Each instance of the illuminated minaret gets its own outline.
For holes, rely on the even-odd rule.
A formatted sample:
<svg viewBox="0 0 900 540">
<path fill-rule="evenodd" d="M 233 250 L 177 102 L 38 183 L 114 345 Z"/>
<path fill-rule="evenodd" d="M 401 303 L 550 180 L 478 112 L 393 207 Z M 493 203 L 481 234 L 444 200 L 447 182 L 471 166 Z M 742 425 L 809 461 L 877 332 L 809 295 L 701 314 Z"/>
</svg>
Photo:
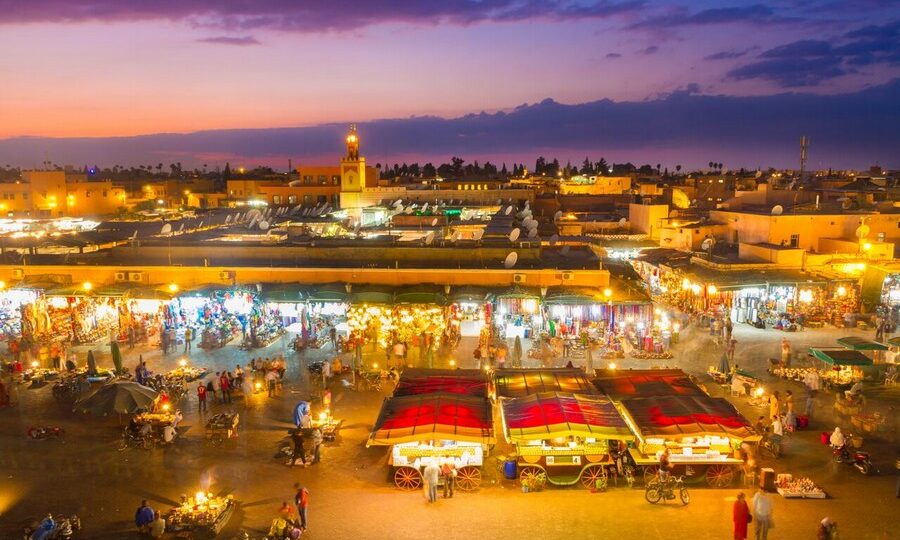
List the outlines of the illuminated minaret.
<svg viewBox="0 0 900 540">
<path fill-rule="evenodd" d="M 355 125 L 351 125 L 350 130 L 345 139 L 347 149 L 347 153 L 345 157 L 341 159 L 341 189 L 342 193 L 360 193 L 366 185 L 365 162 L 365 158 L 359 156 L 359 139 Z"/>
</svg>

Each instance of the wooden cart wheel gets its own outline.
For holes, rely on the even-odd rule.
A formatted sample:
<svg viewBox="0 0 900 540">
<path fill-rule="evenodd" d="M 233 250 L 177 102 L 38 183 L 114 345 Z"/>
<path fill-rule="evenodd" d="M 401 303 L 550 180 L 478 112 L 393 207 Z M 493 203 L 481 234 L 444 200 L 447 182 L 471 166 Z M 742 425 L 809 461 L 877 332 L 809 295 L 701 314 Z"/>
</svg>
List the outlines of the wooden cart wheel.
<svg viewBox="0 0 900 540">
<path fill-rule="evenodd" d="M 708 486 L 716 488 L 724 488 L 730 486 L 733 480 L 734 472 L 731 466 L 727 465 L 711 465 L 707 467 L 705 475 Z"/>
<path fill-rule="evenodd" d="M 481 472 L 479 468 L 472 466 L 464 466 L 457 471 L 456 486 L 459 490 L 466 492 L 475 490 L 479 488 L 481 483 Z"/>
<path fill-rule="evenodd" d="M 585 488 L 591 490 L 596 489 L 598 480 L 605 479 L 607 478 L 606 469 L 600 465 L 595 465 L 593 466 L 589 466 L 584 469 L 581 475 L 580 481 Z"/>
<path fill-rule="evenodd" d="M 400 489 L 408 491 L 418 489 L 422 483 L 422 478 L 420 472 L 415 468 L 407 466 L 401 466 L 395 471 L 394 478 L 395 485 Z"/>
<path fill-rule="evenodd" d="M 521 468 L 519 475 L 520 484 L 530 484 L 536 477 L 542 473 L 541 469 L 537 467 L 527 466 Z"/>
<path fill-rule="evenodd" d="M 651 465 L 652 466 L 647 466 L 643 468 L 643 479 L 645 485 L 653 479 L 658 477 L 659 466 Z"/>
</svg>

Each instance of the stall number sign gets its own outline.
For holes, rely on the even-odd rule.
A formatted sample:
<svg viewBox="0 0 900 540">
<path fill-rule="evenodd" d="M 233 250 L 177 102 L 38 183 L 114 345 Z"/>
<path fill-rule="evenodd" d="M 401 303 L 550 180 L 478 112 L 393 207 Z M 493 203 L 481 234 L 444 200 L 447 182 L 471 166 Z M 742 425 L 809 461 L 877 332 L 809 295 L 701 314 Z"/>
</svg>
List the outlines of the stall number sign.
<svg viewBox="0 0 900 540">
<path fill-rule="evenodd" d="M 581 465 L 581 456 L 554 456 L 546 456 L 546 465 Z"/>
</svg>

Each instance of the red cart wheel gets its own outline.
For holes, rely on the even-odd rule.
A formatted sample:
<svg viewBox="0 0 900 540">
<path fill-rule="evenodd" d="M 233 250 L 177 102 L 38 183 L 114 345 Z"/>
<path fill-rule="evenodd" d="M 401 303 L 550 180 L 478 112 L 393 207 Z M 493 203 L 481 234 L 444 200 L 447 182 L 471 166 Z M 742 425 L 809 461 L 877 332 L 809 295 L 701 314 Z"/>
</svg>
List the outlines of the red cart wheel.
<svg viewBox="0 0 900 540">
<path fill-rule="evenodd" d="M 580 479 L 581 482 L 584 487 L 591 490 L 596 489 L 598 480 L 606 479 L 607 476 L 605 468 L 601 465 L 593 465 L 585 468 L 582 473 Z"/>
<path fill-rule="evenodd" d="M 647 466 L 643 468 L 643 479 L 645 485 L 655 478 L 658 478 L 659 466 L 654 465 L 650 465 L 652 466 Z"/>
<path fill-rule="evenodd" d="M 538 467 L 530 466 L 526 466 L 521 468 L 519 475 L 520 484 L 524 485 L 526 484 L 531 485 L 538 476 L 542 474 L 543 471 Z"/>
<path fill-rule="evenodd" d="M 422 485 L 422 478 L 420 472 L 415 468 L 407 466 L 401 466 L 395 471 L 394 478 L 394 482 L 397 487 L 403 490 L 409 491 L 417 489 Z"/>
<path fill-rule="evenodd" d="M 482 478 L 480 469 L 473 466 L 464 466 L 457 471 L 456 486 L 459 490 L 467 492 L 477 490 L 480 486 Z"/>
<path fill-rule="evenodd" d="M 705 475 L 708 486 L 715 488 L 724 488 L 729 487 L 732 483 L 734 475 L 734 472 L 731 466 L 727 465 L 711 465 L 707 467 Z"/>
</svg>

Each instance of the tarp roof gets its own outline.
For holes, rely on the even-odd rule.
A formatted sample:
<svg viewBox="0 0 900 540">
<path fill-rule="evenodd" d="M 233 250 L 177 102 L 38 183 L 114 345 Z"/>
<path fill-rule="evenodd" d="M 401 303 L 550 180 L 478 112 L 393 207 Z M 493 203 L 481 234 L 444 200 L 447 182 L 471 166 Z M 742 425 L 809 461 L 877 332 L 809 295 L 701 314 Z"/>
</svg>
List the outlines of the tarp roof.
<svg viewBox="0 0 900 540">
<path fill-rule="evenodd" d="M 449 299 L 450 303 L 475 303 L 480 304 L 488 302 L 491 293 L 491 289 L 486 287 L 468 286 L 464 286 L 462 287 L 452 287 Z"/>
<path fill-rule="evenodd" d="M 413 285 L 399 288 L 394 295 L 394 304 L 434 304 L 442 306 L 447 304 L 447 299 L 443 287 L 436 285 Z"/>
<path fill-rule="evenodd" d="M 84 289 L 83 284 L 71 284 L 73 285 L 60 286 L 45 291 L 45 296 L 75 297 L 80 297 L 92 295 L 92 291 Z"/>
<path fill-rule="evenodd" d="M 887 350 L 888 348 L 886 344 L 864 338 L 855 336 L 850 336 L 836 339 L 836 342 L 848 349 L 856 351 L 865 350 Z"/>
<path fill-rule="evenodd" d="M 308 301 L 315 303 L 346 303 L 350 295 L 346 291 L 346 285 L 339 283 L 329 283 L 327 284 L 306 286 L 304 289 L 304 294 Z"/>
<path fill-rule="evenodd" d="M 402 443 L 435 440 L 445 440 L 462 441 L 491 445 L 495 444 L 491 405 L 489 400 L 483 398 L 453 394 L 425 394 L 386 398 L 366 445 L 392 445 Z"/>
<path fill-rule="evenodd" d="M 351 290 L 350 297 L 350 302 L 354 304 L 393 304 L 395 291 L 392 287 L 380 285 L 354 285 Z"/>
<path fill-rule="evenodd" d="M 545 392 L 518 398 L 503 398 L 501 402 L 504 424 L 507 436 L 510 441 L 526 441 L 571 436 L 629 440 L 635 438 L 613 403 L 608 399 L 592 396 L 565 393 Z"/>
<path fill-rule="evenodd" d="M 609 300 L 604 297 L 602 292 L 599 288 L 583 287 L 550 287 L 544 299 L 544 303 L 550 305 L 591 305 L 605 303 Z"/>
<path fill-rule="evenodd" d="M 276 284 L 269 284 L 263 285 L 260 297 L 267 302 L 282 303 L 299 303 L 304 301 L 303 288 L 296 284 L 290 284 L 278 283 Z"/>
<path fill-rule="evenodd" d="M 809 348 L 809 354 L 822 361 L 828 364 L 839 366 L 865 366 L 872 365 L 874 361 L 858 351 L 845 349 Z"/>
<path fill-rule="evenodd" d="M 500 369 L 495 372 L 495 386 L 497 396 L 513 398 L 546 392 L 556 392 L 594 395 L 598 394 L 597 390 L 589 381 L 584 372 L 579 369 L 563 369 Z"/>
<path fill-rule="evenodd" d="M 763 287 L 767 285 L 780 285 L 819 286 L 824 285 L 826 281 L 817 276 L 796 271 L 779 269 L 767 270 L 752 269 L 720 271 L 695 264 L 681 268 L 681 272 L 692 281 L 703 284 L 714 284 L 719 290 L 740 289 L 754 287 Z"/>
<path fill-rule="evenodd" d="M 636 370 L 622 370 L 611 372 L 605 372 L 592 380 L 595 387 L 602 393 L 614 400 L 619 400 L 632 397 L 639 397 L 681 395 L 701 396 L 706 395 L 690 378 L 686 373 L 679 369 L 638 369 Z"/>
<path fill-rule="evenodd" d="M 422 369 L 409 368 L 403 371 L 394 392 L 394 396 L 417 395 L 439 393 L 474 396 L 488 398 L 488 381 L 484 372 L 476 369 L 460 370 Z"/>
<path fill-rule="evenodd" d="M 540 290 L 536 288 L 533 288 L 514 286 L 505 290 L 495 293 L 495 297 L 499 299 L 511 299 L 540 298 Z"/>
<path fill-rule="evenodd" d="M 658 397 L 630 398 L 621 402 L 626 413 L 631 419 L 637 432 L 642 438 L 657 437 L 672 437 L 714 435 L 726 435 L 737 438 L 744 439 L 755 435 L 748 420 L 726 399 L 706 396 L 656 396 Z"/>
</svg>

